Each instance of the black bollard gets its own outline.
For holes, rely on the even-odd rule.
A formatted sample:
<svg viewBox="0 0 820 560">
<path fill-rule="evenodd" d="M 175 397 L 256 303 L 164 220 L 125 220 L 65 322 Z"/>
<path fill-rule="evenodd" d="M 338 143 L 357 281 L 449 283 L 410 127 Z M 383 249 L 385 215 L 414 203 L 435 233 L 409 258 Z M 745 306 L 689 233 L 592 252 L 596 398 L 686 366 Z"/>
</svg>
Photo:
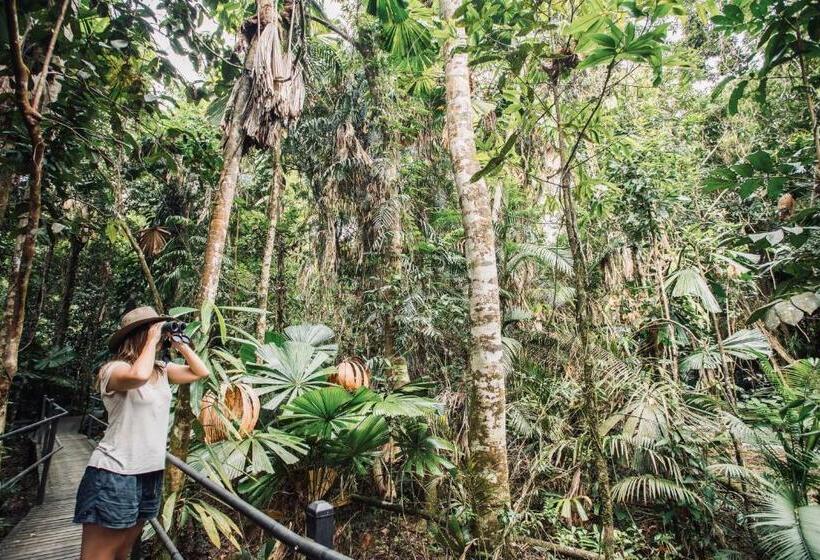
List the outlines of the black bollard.
<svg viewBox="0 0 820 560">
<path fill-rule="evenodd" d="M 309 504 L 306 509 L 306 525 L 307 537 L 320 544 L 332 550 L 335 530 L 334 509 L 331 504 L 320 499 Z"/>
</svg>

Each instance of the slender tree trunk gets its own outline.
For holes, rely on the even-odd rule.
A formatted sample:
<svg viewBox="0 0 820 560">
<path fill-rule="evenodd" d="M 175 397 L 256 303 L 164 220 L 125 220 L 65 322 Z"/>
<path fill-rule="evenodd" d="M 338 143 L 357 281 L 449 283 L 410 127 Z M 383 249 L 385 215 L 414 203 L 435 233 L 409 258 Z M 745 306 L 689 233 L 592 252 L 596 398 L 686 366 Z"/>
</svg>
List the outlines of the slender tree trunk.
<svg viewBox="0 0 820 560">
<path fill-rule="evenodd" d="M 132 248 L 137 256 L 142 271 L 145 278 L 154 301 L 154 307 L 158 313 L 164 313 L 164 305 L 160 294 L 157 288 L 152 272 L 142 249 L 130 229 L 124 218 L 120 218 L 119 226 Z"/>
<path fill-rule="evenodd" d="M 560 161 L 560 155 L 554 146 L 548 144 L 544 149 L 543 160 L 542 180 L 539 190 L 537 203 L 540 209 L 544 209 L 541 221 L 541 226 L 544 236 L 544 243 L 549 246 L 556 246 L 561 227 L 561 214 L 560 209 L 552 210 L 548 209 L 548 205 L 557 203 L 551 200 L 559 197 L 559 187 L 561 166 Z"/>
<path fill-rule="evenodd" d="M 5 430 L 7 402 L 12 380 L 18 369 L 18 353 L 25 320 L 25 310 L 29 284 L 36 251 L 36 236 L 41 214 L 41 197 L 44 166 L 45 143 L 40 122 L 39 97 L 36 86 L 34 96 L 29 89 L 30 73 L 23 59 L 18 23 L 16 0 L 5 0 L 5 5 L 11 61 L 15 79 L 15 100 L 27 130 L 31 147 L 28 183 L 28 213 L 17 237 L 11 266 L 6 303 L 0 333 L 0 351 L 2 355 L 2 374 L 0 378 L 0 434 Z M 52 32 L 52 38 L 47 51 L 37 86 L 41 86 L 48 73 L 49 62 L 67 9 L 68 0 L 64 0 Z"/>
<path fill-rule="evenodd" d="M 241 123 L 244 111 L 250 92 L 251 80 L 246 69 L 238 80 L 234 94 L 234 103 L 230 120 L 226 129 L 223 147 L 223 165 L 216 196 L 213 201 L 208 235 L 206 244 L 198 298 L 198 303 L 214 302 L 216 299 L 232 208 L 236 192 L 245 138 Z M 251 59 L 251 47 L 245 60 Z"/>
<path fill-rule="evenodd" d="M 277 249 L 277 270 L 276 293 L 276 328 L 278 332 L 282 332 L 285 327 L 285 303 L 287 294 L 286 292 L 287 288 L 285 280 L 285 269 L 284 265 L 285 261 L 286 247 L 281 235 L 276 241 Z"/>
<path fill-rule="evenodd" d="M 266 241 L 263 254 L 257 296 L 257 306 L 263 311 L 257 319 L 256 334 L 258 340 L 263 341 L 267 327 L 267 313 L 272 261 L 276 243 L 277 228 L 282 209 L 282 196 L 284 184 L 281 162 L 281 137 L 277 137 L 273 150 L 273 175 L 270 188 L 267 210 L 268 226 Z"/>
<path fill-rule="evenodd" d="M 670 340 L 669 353 L 671 364 L 670 364 L 672 376 L 676 382 L 679 378 L 679 373 L 678 352 L 674 325 L 671 322 L 671 312 L 666 287 L 665 274 L 666 266 L 660 250 L 656 248 L 655 263 L 657 284 L 657 288 L 664 318 L 666 322 L 667 334 Z"/>
<path fill-rule="evenodd" d="M 591 443 L 594 465 L 598 483 L 601 502 L 601 517 L 603 527 L 602 552 L 606 559 L 612 558 L 614 545 L 614 514 L 609 473 L 599 429 L 599 408 L 597 390 L 594 376 L 595 372 L 590 345 L 590 338 L 592 310 L 588 295 L 588 266 L 578 227 L 574 193 L 572 189 L 570 165 L 577 148 L 577 142 L 568 156 L 560 110 L 560 94 L 556 83 L 553 88 L 555 120 L 558 134 L 558 149 L 561 159 L 560 192 L 564 213 L 564 220 L 570 249 L 573 259 L 573 273 L 575 288 L 575 314 L 577 351 L 582 363 L 582 393 L 585 404 L 583 412 L 587 433 Z"/>
<path fill-rule="evenodd" d="M 501 321 L 494 231 L 491 218 L 490 197 L 486 184 L 482 179 L 473 181 L 472 177 L 478 170 L 472 118 L 471 93 L 465 35 L 463 28 L 455 28 L 455 33 L 445 44 L 446 109 L 450 152 L 460 199 L 462 218 L 466 241 L 465 253 L 470 284 L 469 307 L 471 329 L 470 388 L 468 411 L 469 457 L 475 478 L 476 528 L 483 545 L 488 548 L 499 546 L 502 527 L 499 516 L 510 504 L 506 439 L 506 378 L 502 359 Z M 453 15 L 459 4 L 458 0 L 441 0 L 442 17 L 452 25 Z"/>
<path fill-rule="evenodd" d="M 381 247 L 379 269 L 377 281 L 380 285 L 369 287 L 372 292 L 379 294 L 382 301 L 382 315 L 381 350 L 383 355 L 391 364 L 386 374 L 393 384 L 400 382 L 406 375 L 406 361 L 398 354 L 397 345 L 398 327 L 395 319 L 396 311 L 395 301 L 398 295 L 396 288 L 401 282 L 402 271 L 401 258 L 403 243 L 403 232 L 399 199 L 399 186 L 396 177 L 398 154 L 395 148 L 395 135 L 391 134 L 388 121 L 389 102 L 382 83 L 382 72 L 374 36 L 369 33 L 361 38 L 357 46 L 365 64 L 364 70 L 369 92 L 373 102 L 372 128 L 380 138 L 380 149 L 394 171 L 389 173 L 372 172 L 374 183 L 372 190 L 375 196 L 366 212 L 367 225 L 365 229 L 366 249 L 371 246 L 375 233 L 374 229 L 375 212 L 382 207 L 388 208 L 385 241 Z M 370 262 L 365 268 L 365 277 L 376 277 Z"/>
<path fill-rule="evenodd" d="M 46 254 L 44 258 L 43 265 L 40 276 L 41 279 L 37 299 L 35 306 L 34 313 L 29 322 L 30 333 L 25 345 L 21 350 L 23 350 L 34 342 L 37 332 L 37 328 L 42 311 L 49 286 L 49 276 L 53 259 L 55 246 L 57 242 L 56 237 L 50 228 L 46 228 L 47 234 L 49 238 L 49 243 Z"/>
<path fill-rule="evenodd" d="M 0 224 L 4 223 L 6 212 L 13 188 L 14 184 L 14 174 L 10 173 L 3 173 L 0 177 Z"/>
<path fill-rule="evenodd" d="M 213 304 L 216 300 L 230 217 L 237 186 L 241 161 L 245 139 L 242 123 L 251 90 L 251 78 L 249 72 L 256 46 L 255 38 L 249 46 L 245 56 L 245 68 L 235 84 L 232 96 L 232 103 L 223 141 L 223 163 L 217 191 L 213 203 L 197 302 L 197 307 L 201 308 L 205 304 Z M 169 438 L 169 452 L 183 460 L 187 459 L 194 416 L 190 406 L 190 385 L 180 385 L 177 392 L 177 400 L 173 424 Z M 185 477 L 183 473 L 174 467 L 166 469 L 166 495 L 183 490 Z"/>
<path fill-rule="evenodd" d="M 63 346 L 70 319 L 70 309 L 76 284 L 76 278 L 80 254 L 85 244 L 83 240 L 77 236 L 73 236 L 70 241 L 70 249 L 69 258 L 66 269 L 60 312 L 57 318 L 54 337 L 54 345 L 58 347 Z"/>
</svg>

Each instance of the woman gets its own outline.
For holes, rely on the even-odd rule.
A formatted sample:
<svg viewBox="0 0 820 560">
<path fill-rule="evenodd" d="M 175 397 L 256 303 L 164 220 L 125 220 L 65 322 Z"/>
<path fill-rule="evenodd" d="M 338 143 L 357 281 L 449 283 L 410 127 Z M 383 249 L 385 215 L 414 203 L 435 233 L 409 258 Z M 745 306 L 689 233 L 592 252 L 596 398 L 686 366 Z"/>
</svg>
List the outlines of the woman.
<svg viewBox="0 0 820 560">
<path fill-rule="evenodd" d="M 77 493 L 74 522 L 83 524 L 81 560 L 127 560 L 130 550 L 141 531 L 145 521 L 156 516 L 160 506 L 171 398 L 170 383 L 181 384 L 191 383 L 209 375 L 208 368 L 188 345 L 172 341 L 172 347 L 184 358 L 186 365 L 157 361 L 157 353 L 162 341 L 162 324 L 173 318 L 159 315 L 152 307 L 141 307 L 124 314 L 120 328 L 110 337 L 108 347 L 117 358 L 101 366 L 98 376 L 100 393 L 109 418 L 109 425 L 104 436 L 92 454 Z"/>
</svg>

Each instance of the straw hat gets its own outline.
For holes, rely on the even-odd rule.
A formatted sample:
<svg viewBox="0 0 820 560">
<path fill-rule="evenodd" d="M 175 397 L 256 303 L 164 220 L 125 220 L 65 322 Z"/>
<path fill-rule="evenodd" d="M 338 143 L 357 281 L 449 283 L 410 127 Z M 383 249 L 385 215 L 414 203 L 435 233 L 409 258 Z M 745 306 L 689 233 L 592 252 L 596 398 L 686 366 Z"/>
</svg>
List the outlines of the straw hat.
<svg viewBox="0 0 820 560">
<path fill-rule="evenodd" d="M 174 318 L 166 315 L 159 315 L 151 306 L 144 306 L 133 309 L 122 316 L 120 328 L 111 335 L 108 341 L 108 348 L 112 353 L 116 352 L 124 339 L 130 334 L 141 327 L 155 323 L 174 320 Z"/>
</svg>

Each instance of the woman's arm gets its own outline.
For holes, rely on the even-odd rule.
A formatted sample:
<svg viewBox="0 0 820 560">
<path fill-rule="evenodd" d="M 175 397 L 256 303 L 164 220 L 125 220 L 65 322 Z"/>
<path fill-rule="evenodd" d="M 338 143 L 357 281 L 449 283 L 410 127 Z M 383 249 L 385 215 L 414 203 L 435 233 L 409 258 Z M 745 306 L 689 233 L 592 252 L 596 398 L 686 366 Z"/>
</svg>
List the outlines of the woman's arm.
<svg viewBox="0 0 820 560">
<path fill-rule="evenodd" d="M 106 387 L 106 391 L 125 391 L 138 388 L 148 382 L 153 373 L 157 346 L 161 337 L 162 323 L 156 323 L 150 326 L 145 344 L 136 360 L 130 365 L 124 362 L 119 363 L 113 367 Z"/>
<path fill-rule="evenodd" d="M 172 342 L 173 348 L 182 355 L 187 365 L 182 365 L 171 363 L 167 363 L 167 371 L 169 382 L 176 384 L 187 384 L 192 383 L 208 376 L 210 373 L 206 365 L 192 348 L 186 344 L 182 343 Z"/>
</svg>

